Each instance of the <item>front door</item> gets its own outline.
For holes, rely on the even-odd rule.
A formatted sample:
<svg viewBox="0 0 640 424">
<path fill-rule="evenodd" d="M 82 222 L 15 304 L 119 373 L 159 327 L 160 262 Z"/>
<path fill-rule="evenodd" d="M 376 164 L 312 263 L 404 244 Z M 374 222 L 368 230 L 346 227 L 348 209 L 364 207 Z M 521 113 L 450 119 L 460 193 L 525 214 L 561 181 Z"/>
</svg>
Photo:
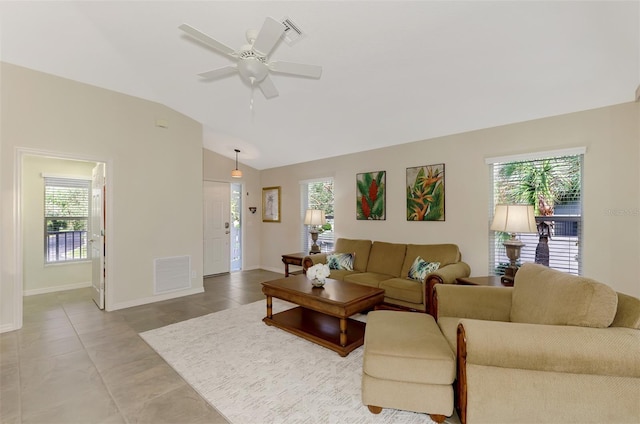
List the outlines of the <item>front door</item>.
<svg viewBox="0 0 640 424">
<path fill-rule="evenodd" d="M 104 309 L 105 295 L 105 261 L 104 254 L 105 250 L 104 245 L 105 240 L 104 236 L 105 232 L 104 205 L 105 195 L 105 165 L 99 162 L 92 172 L 92 188 L 91 211 L 90 240 L 91 249 L 92 271 L 93 300 L 100 309 Z"/>
<path fill-rule="evenodd" d="M 230 183 L 224 183 L 205 181 L 203 197 L 204 201 L 204 209 L 203 213 L 204 223 L 204 240 L 203 267 L 205 276 L 229 272 L 230 266 Z"/>
</svg>

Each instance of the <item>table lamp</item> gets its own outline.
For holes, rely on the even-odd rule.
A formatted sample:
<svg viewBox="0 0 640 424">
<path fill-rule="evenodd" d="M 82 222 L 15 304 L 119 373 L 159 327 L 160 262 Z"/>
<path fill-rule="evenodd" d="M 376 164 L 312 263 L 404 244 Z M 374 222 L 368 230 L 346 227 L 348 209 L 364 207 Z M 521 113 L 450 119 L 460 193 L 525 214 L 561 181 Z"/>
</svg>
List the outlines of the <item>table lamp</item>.
<svg viewBox="0 0 640 424">
<path fill-rule="evenodd" d="M 495 210 L 494 218 L 490 230 L 510 233 L 511 238 L 503 243 L 505 247 L 507 256 L 510 261 L 510 265 L 505 269 L 505 273 L 501 280 L 504 285 L 513 285 L 515 275 L 518 269 L 516 262 L 520 258 L 521 249 L 525 244 L 520 240 L 516 238 L 516 233 L 533 233 L 537 232 L 537 228 L 534 213 L 534 209 L 532 205 L 520 204 L 497 204 Z"/>
<path fill-rule="evenodd" d="M 304 224 L 310 226 L 310 232 L 313 243 L 311 247 L 310 254 L 318 253 L 322 252 L 317 244 L 318 235 L 319 231 L 318 231 L 317 227 L 326 223 L 325 214 L 323 210 L 318 210 L 308 209 L 305 215 Z"/>
</svg>

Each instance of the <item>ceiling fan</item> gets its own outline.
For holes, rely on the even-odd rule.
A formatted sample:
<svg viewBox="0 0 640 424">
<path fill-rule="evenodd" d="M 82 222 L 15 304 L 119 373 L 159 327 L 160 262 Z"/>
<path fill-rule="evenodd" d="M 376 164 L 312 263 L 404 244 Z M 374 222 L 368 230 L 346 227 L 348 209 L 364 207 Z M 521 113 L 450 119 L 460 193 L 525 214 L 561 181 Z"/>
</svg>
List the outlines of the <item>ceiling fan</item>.
<svg viewBox="0 0 640 424">
<path fill-rule="evenodd" d="M 207 80 L 219 78 L 236 72 L 253 87 L 256 83 L 267 99 L 278 96 L 278 92 L 268 73 L 273 72 L 313 78 L 320 78 L 322 71 L 321 66 L 278 61 L 270 61 L 269 55 L 276 45 L 286 29 L 285 25 L 272 18 L 267 17 L 260 31 L 252 30 L 247 31 L 246 37 L 249 44 L 242 46 L 238 51 L 216 40 L 197 29 L 187 24 L 179 25 L 180 29 L 198 41 L 236 60 L 237 64 L 222 67 L 198 74 L 198 75 Z"/>
</svg>

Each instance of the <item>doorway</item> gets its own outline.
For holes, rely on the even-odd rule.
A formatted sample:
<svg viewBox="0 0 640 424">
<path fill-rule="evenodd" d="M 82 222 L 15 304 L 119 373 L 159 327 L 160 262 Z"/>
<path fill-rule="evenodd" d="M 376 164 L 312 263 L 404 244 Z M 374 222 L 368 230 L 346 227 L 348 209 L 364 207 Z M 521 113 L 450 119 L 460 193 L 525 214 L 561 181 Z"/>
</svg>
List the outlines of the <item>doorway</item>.
<svg viewBox="0 0 640 424">
<path fill-rule="evenodd" d="M 203 215 L 203 271 L 204 276 L 216 275 L 241 270 L 242 266 L 241 200 L 242 184 L 235 183 L 204 181 L 203 188 L 203 202 L 204 206 Z"/>
<path fill-rule="evenodd" d="M 18 149 L 16 167 L 18 174 L 15 184 L 18 206 L 17 223 L 16 252 L 18 265 L 16 279 L 16 313 L 22 316 L 22 296 L 55 292 L 91 286 L 94 276 L 101 276 L 102 280 L 98 284 L 102 291 L 100 310 L 104 309 L 105 271 L 104 255 L 98 262 L 100 269 L 94 270 L 94 257 L 90 243 L 92 230 L 91 217 L 91 190 L 92 170 L 97 166 L 102 167 L 104 176 L 110 165 L 106 162 L 89 158 L 30 150 Z M 103 201 L 100 205 L 100 222 L 105 223 L 106 183 L 103 179 L 102 184 Z M 86 192 L 88 198 L 81 202 L 81 197 L 69 203 L 65 195 L 79 195 Z M 87 209 L 86 215 L 77 215 L 81 204 L 85 205 L 82 210 Z M 67 208 L 61 207 L 62 203 L 72 205 Z M 100 232 L 104 239 L 104 226 Z"/>
</svg>

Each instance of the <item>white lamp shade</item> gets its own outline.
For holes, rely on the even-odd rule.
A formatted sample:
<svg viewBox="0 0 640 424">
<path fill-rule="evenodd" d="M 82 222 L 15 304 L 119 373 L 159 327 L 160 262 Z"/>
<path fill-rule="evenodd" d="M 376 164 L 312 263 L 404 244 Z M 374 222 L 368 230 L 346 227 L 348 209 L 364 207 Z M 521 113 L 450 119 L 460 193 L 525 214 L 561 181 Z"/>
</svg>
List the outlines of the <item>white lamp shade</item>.
<svg viewBox="0 0 640 424">
<path fill-rule="evenodd" d="M 306 212 L 304 222 L 305 225 L 322 225 L 326 223 L 325 215 L 324 211 L 320 210 L 316 210 L 308 209 Z"/>
<path fill-rule="evenodd" d="M 537 232 L 537 228 L 534 213 L 533 205 L 517 204 L 497 204 L 495 210 L 494 218 L 490 228 L 491 230 L 512 233 L 533 233 Z"/>
</svg>

